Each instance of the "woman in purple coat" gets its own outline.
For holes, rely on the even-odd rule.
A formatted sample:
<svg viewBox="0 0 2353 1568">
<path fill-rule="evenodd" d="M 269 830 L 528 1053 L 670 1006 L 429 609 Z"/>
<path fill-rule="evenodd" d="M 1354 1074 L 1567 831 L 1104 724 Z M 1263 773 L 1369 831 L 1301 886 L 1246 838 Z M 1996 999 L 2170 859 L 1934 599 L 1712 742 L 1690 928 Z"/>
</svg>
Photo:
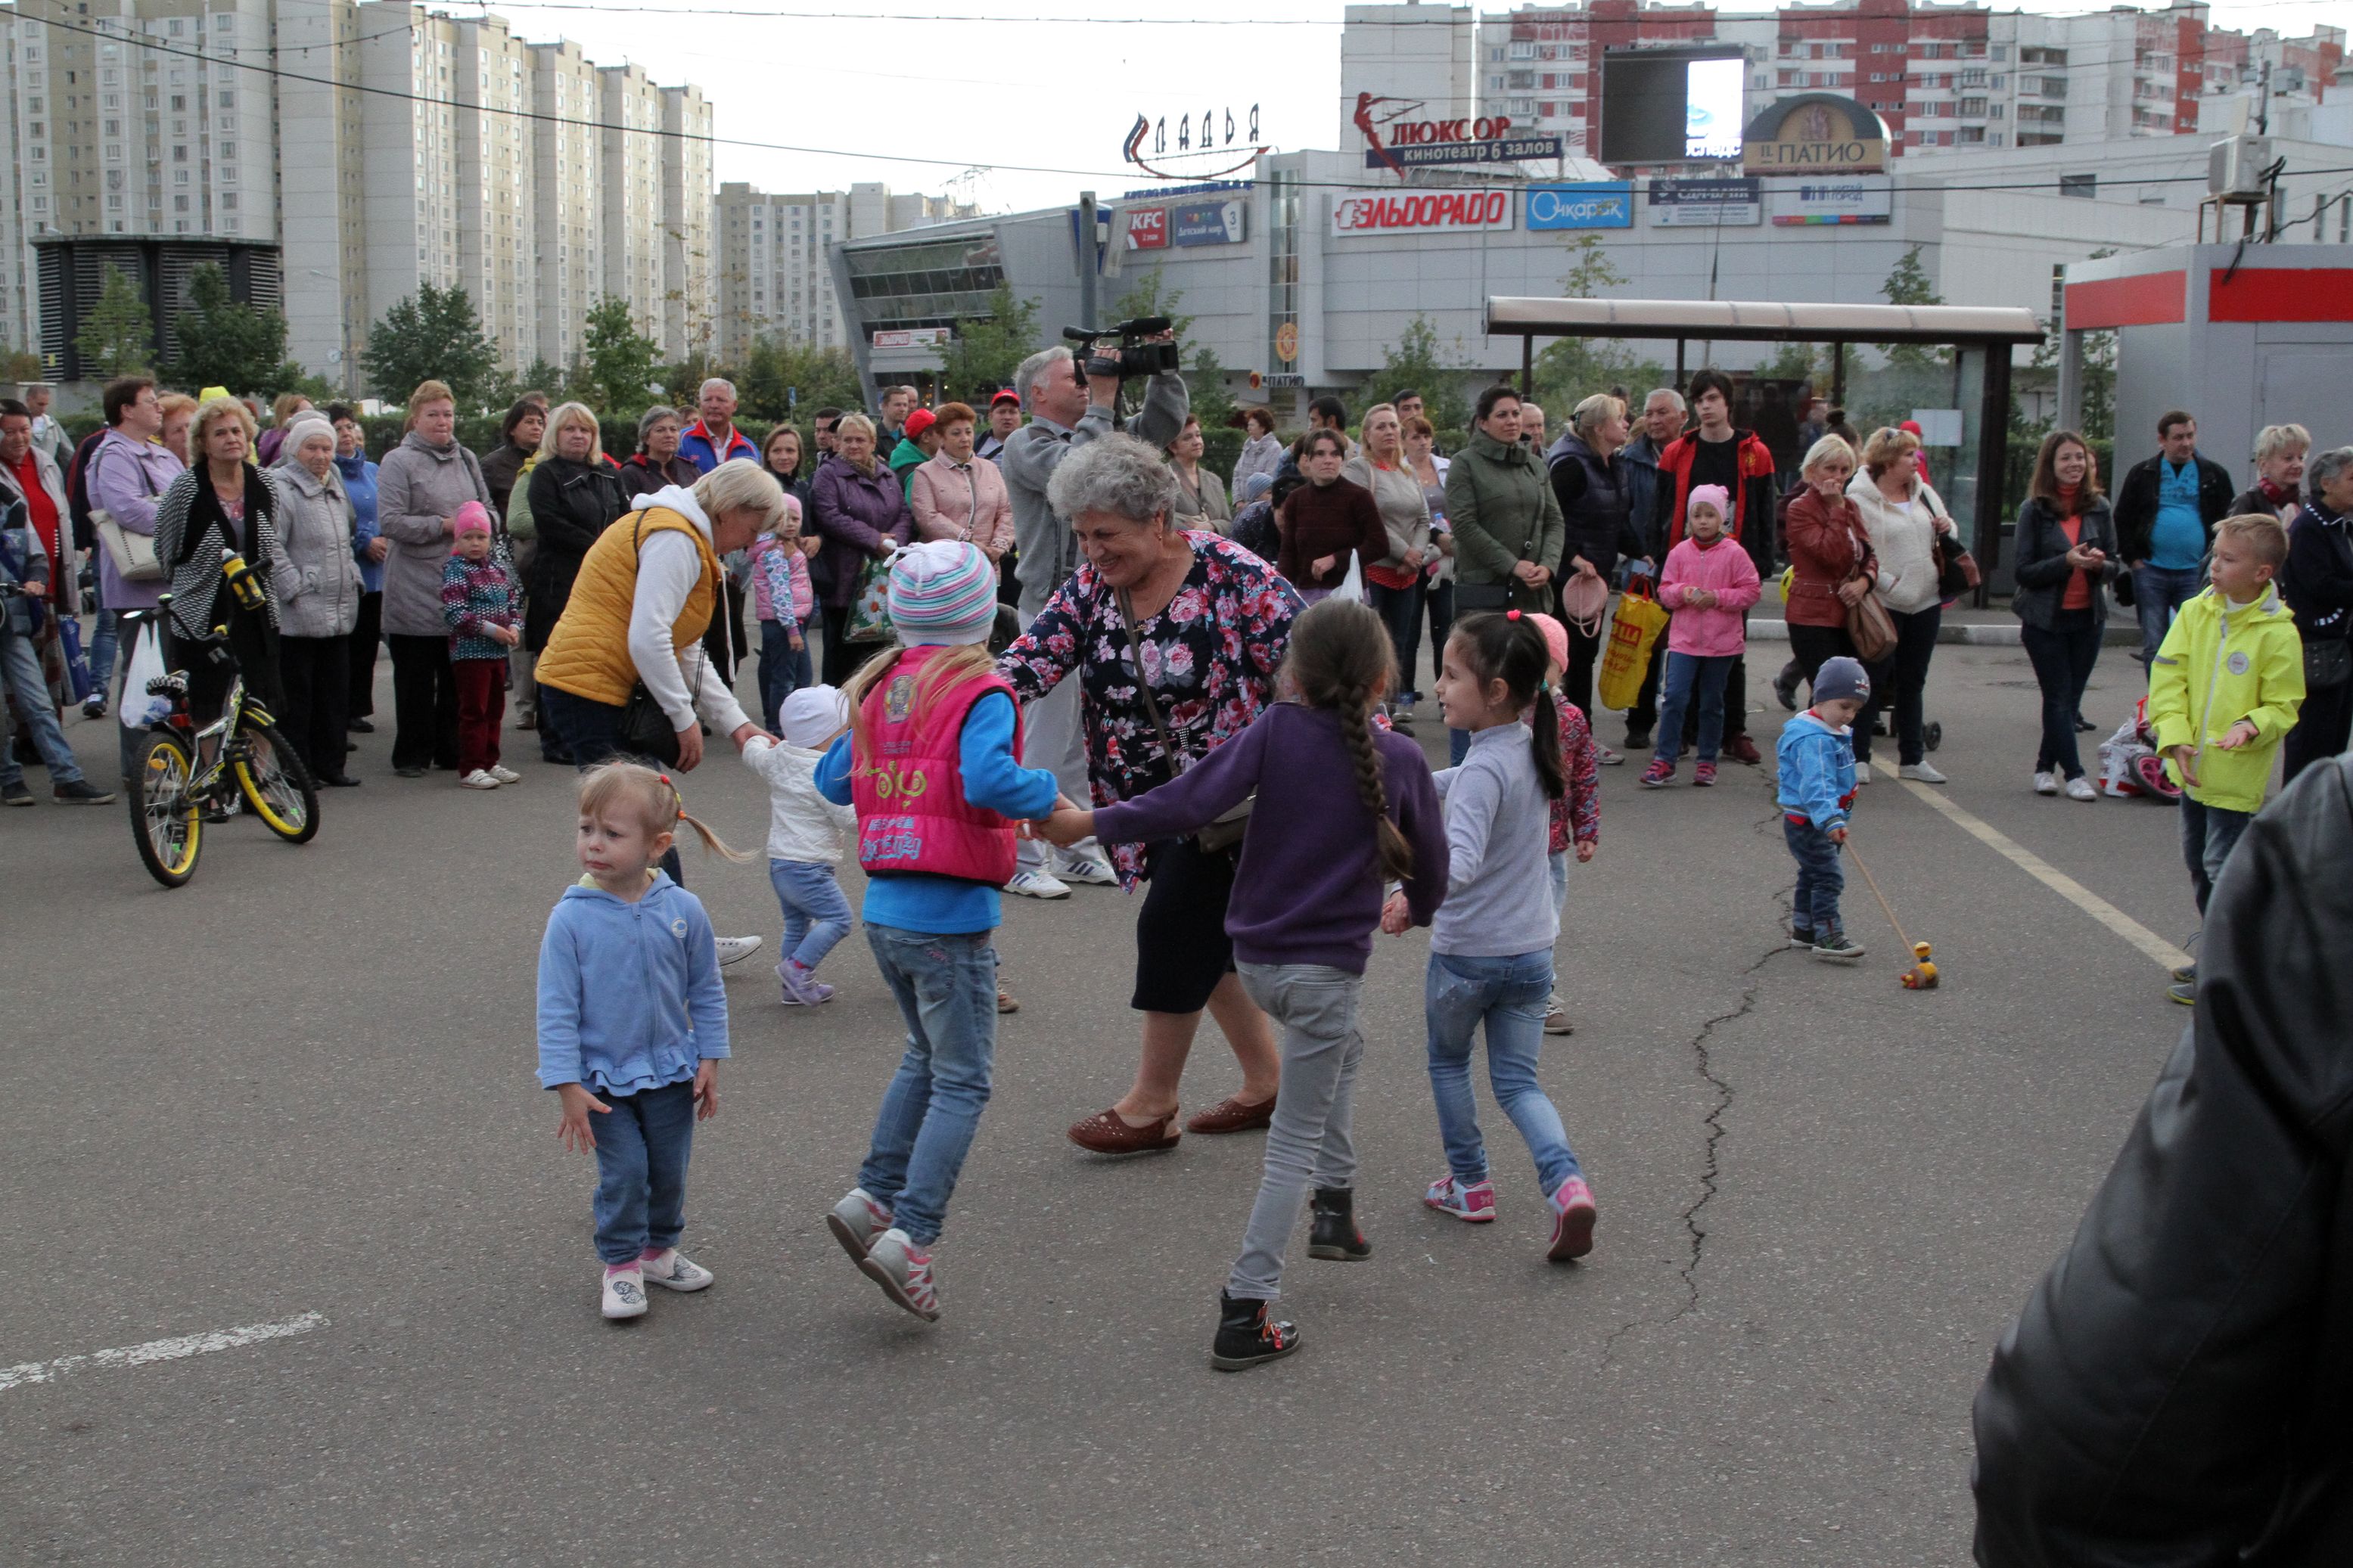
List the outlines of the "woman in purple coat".
<svg viewBox="0 0 2353 1568">
<path fill-rule="evenodd" d="M 820 464 L 812 480 L 809 497 L 809 520 L 824 544 L 809 568 L 824 617 L 823 680 L 841 687 L 882 643 L 846 643 L 848 615 L 866 562 L 881 559 L 912 539 L 913 521 L 899 479 L 876 455 L 874 427 L 863 415 L 845 415 L 835 426 L 836 450 Z"/>
</svg>

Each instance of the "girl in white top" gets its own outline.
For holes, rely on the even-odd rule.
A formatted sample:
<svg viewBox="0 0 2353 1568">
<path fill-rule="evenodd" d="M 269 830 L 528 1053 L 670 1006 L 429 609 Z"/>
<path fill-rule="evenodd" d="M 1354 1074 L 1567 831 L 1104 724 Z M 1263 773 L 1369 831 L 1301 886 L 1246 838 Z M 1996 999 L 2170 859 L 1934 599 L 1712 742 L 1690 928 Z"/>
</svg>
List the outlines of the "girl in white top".
<svg viewBox="0 0 2353 1568">
<path fill-rule="evenodd" d="M 814 980 L 816 967 L 852 928 L 853 914 L 835 874 L 844 851 L 844 835 L 856 822 L 853 809 L 826 801 L 815 787 L 815 770 L 830 744 L 849 724 L 849 711 L 840 690 L 828 684 L 799 688 L 784 699 L 781 709 L 782 742 L 754 733 L 743 746 L 743 761 L 768 784 L 772 818 L 767 846 L 773 884 L 784 913 L 783 958 L 777 966 L 785 1005 L 818 1005 L 830 999 L 836 988 Z"/>
</svg>

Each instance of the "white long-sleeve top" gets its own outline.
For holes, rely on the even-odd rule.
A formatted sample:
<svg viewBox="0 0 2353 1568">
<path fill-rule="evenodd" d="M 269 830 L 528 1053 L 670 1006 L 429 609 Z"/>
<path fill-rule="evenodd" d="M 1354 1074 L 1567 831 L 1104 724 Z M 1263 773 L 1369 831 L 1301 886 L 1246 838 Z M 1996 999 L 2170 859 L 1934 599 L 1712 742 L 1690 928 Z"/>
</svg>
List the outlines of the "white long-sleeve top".
<svg viewBox="0 0 2353 1568">
<path fill-rule="evenodd" d="M 1941 500 L 1925 481 L 1916 485 L 1910 503 L 1891 503 L 1866 472 L 1857 472 L 1845 492 L 1856 502 L 1880 569 L 1876 591 L 1888 610 L 1914 615 L 1938 602 L 1937 574 L 1932 551 L 1936 518 L 1947 513 Z"/>
<path fill-rule="evenodd" d="M 628 640 L 630 657 L 638 677 L 677 731 L 688 728 L 699 718 L 723 737 L 750 721 L 728 686 L 710 670 L 700 642 L 682 649 L 674 647 L 671 629 L 702 575 L 701 557 L 691 540 L 667 529 L 642 540 Z M 712 524 L 688 490 L 674 485 L 640 500 L 640 506 L 658 506 L 680 512 L 712 544 Z M 727 614 L 723 595 L 713 611 L 720 617 Z"/>
<path fill-rule="evenodd" d="M 844 835 L 855 827 L 855 811 L 850 805 L 837 805 L 822 797 L 816 785 L 815 772 L 824 753 L 757 736 L 748 739 L 742 752 L 743 762 L 765 782 L 772 809 L 766 852 L 772 859 L 829 865 L 839 865 L 844 853 Z"/>
</svg>

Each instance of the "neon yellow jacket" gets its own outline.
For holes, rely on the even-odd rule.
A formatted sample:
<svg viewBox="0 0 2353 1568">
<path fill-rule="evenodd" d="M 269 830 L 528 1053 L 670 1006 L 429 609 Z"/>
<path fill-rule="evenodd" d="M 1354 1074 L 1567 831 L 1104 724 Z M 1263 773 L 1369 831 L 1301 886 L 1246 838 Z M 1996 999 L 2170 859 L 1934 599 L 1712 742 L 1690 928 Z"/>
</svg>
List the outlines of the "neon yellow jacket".
<svg viewBox="0 0 2353 1568">
<path fill-rule="evenodd" d="M 2275 587 L 2269 584 L 2254 605 L 2235 613 L 2211 586 L 2179 609 L 2151 667 L 2147 717 L 2161 752 L 2176 745 L 2196 745 L 2196 785 L 2189 784 L 2168 756 L 2166 766 L 2194 800 L 2210 806 L 2252 814 L 2262 807 L 2274 753 L 2294 723 L 2306 694 L 2301 638 Z M 2257 739 L 2245 747 L 2228 752 L 2213 745 L 2243 718 L 2256 724 Z"/>
</svg>

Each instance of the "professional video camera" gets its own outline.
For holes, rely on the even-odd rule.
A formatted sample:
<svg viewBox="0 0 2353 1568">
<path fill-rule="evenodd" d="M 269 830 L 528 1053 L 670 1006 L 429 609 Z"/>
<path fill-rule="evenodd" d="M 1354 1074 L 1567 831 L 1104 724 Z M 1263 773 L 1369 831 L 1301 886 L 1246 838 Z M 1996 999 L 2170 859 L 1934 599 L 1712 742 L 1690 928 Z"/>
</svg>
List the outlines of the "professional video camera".
<svg viewBox="0 0 2353 1568">
<path fill-rule="evenodd" d="M 1148 342 L 1169 331 L 1172 323 L 1166 316 L 1136 318 L 1103 330 L 1066 326 L 1061 336 L 1079 346 L 1074 352 L 1082 376 L 1116 376 L 1125 380 L 1181 368 L 1179 347 L 1173 342 Z M 1096 353 L 1097 341 L 1114 336 L 1118 339 L 1118 355 L 1115 360 Z"/>
</svg>

